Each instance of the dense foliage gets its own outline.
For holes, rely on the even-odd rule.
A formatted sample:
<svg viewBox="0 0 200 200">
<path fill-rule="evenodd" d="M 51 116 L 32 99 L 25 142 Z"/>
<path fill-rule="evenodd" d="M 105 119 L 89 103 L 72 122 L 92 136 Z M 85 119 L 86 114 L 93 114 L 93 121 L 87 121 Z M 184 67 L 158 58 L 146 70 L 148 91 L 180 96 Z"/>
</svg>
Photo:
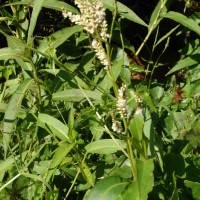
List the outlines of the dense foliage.
<svg viewBox="0 0 200 200">
<path fill-rule="evenodd" d="M 84 0 L 67 1 L 47 0 L 8 0 L 0 3 L 0 131 L 0 199 L 44 199 L 51 200 L 62 199 L 107 200 L 186 199 L 200 199 L 200 123 L 199 119 L 200 103 L 200 15 L 198 1 L 172 1 L 168 0 L 146 1 Z"/>
</svg>

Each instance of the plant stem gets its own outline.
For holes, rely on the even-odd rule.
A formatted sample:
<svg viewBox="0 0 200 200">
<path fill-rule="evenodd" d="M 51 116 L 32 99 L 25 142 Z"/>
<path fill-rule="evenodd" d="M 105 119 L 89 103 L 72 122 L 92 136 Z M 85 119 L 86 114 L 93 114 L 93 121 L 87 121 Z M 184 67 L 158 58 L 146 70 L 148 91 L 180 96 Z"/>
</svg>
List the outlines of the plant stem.
<svg viewBox="0 0 200 200">
<path fill-rule="evenodd" d="M 129 134 L 127 140 L 127 145 L 128 153 L 130 161 L 132 173 L 134 180 L 135 182 L 137 179 L 137 172 L 135 159 L 133 155 L 133 152 L 130 139 Z"/>
<path fill-rule="evenodd" d="M 124 126 L 127 139 L 126 140 L 127 145 L 128 155 L 130 161 L 132 174 L 135 182 L 137 179 L 137 175 L 136 164 L 135 159 L 133 155 L 132 145 L 131 144 L 131 139 L 130 141 L 131 137 L 129 135 L 128 131 L 128 127 L 126 119 L 123 119 Z"/>
<path fill-rule="evenodd" d="M 38 96 L 39 104 L 38 105 L 40 106 L 42 101 L 41 94 L 40 82 L 37 74 L 37 71 L 35 67 L 34 63 L 31 62 L 31 64 L 32 66 L 34 79 L 37 85 L 38 91 Z"/>
<path fill-rule="evenodd" d="M 112 35 L 114 27 L 114 25 L 117 15 L 117 1 L 115 0 L 115 10 L 113 12 L 113 16 L 110 30 L 110 34 L 108 35 L 110 35 L 109 40 L 110 41 L 106 42 L 106 47 L 107 57 L 108 55 L 110 62 L 110 66 L 109 64 L 107 73 L 110 79 L 112 80 L 114 93 L 115 93 L 115 97 L 119 96 L 118 95 L 118 87 L 114 78 L 114 75 L 112 70 L 111 61 L 112 53 L 110 52 L 112 52 L 110 48 L 111 41 L 112 39 Z"/>
<path fill-rule="evenodd" d="M 167 1 L 168 0 L 163 0 L 163 1 L 160 7 L 159 12 L 158 12 L 154 22 L 153 23 L 149 31 L 148 32 L 148 33 L 140 46 L 135 54 L 134 58 L 135 57 L 137 57 L 141 51 L 145 44 L 149 38 L 151 34 L 155 28 L 157 24 L 157 22 L 161 12 L 165 5 Z"/>
<path fill-rule="evenodd" d="M 65 197 L 64 200 L 67 200 L 67 198 L 69 195 L 75 184 L 77 179 L 80 172 L 80 170 L 79 168 L 74 179 Z"/>
<path fill-rule="evenodd" d="M 113 74 L 111 65 L 110 64 L 109 69 L 107 72 L 108 75 L 111 80 L 112 80 L 114 93 L 116 98 L 118 97 L 118 87 L 114 78 L 114 75 Z"/>
<path fill-rule="evenodd" d="M 109 40 L 109 45 L 111 43 L 113 30 L 114 26 L 114 23 L 117 16 L 117 1 L 115 0 L 115 9 L 113 13 L 113 17 L 110 30 L 110 34 L 108 35 L 110 35 Z"/>
<path fill-rule="evenodd" d="M 22 175 L 20 173 L 18 174 L 10 180 L 0 188 L 0 192 L 10 184 L 14 181 L 20 176 Z"/>
</svg>

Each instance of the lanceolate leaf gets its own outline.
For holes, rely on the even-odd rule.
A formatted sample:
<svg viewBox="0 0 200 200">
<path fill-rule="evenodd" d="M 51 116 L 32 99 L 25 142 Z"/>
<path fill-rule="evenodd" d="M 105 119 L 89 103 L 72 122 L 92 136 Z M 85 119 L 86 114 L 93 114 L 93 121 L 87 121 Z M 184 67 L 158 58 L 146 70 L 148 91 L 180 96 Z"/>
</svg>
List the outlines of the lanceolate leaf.
<svg viewBox="0 0 200 200">
<path fill-rule="evenodd" d="M 102 101 L 101 98 L 101 92 L 97 91 L 93 91 L 77 89 L 68 89 L 70 90 L 66 90 L 61 92 L 54 93 L 52 98 L 54 99 L 52 100 L 60 100 L 71 101 L 78 102 L 84 99 L 86 99 L 86 96 L 90 99 L 101 101 Z"/>
<path fill-rule="evenodd" d="M 63 9 L 69 12 L 74 12 L 72 13 L 78 14 L 79 12 L 78 13 L 77 9 L 70 5 L 62 1 L 48 0 L 47 0 L 43 2 L 43 7 L 59 11 L 62 11 Z"/>
<path fill-rule="evenodd" d="M 139 143 L 142 139 L 143 134 L 144 118 L 142 112 L 142 111 L 140 112 L 135 114 L 133 118 L 130 120 L 129 129 L 132 135 L 133 139 L 138 141 Z"/>
<path fill-rule="evenodd" d="M 124 200 L 147 200 L 148 194 L 152 190 L 154 181 L 153 174 L 154 167 L 153 160 L 154 159 L 149 159 L 151 160 L 147 160 L 141 161 L 143 160 L 138 160 L 136 161 L 137 175 L 137 180 L 136 180 L 129 186 L 128 191 L 125 192 L 123 196 L 122 194 Z"/>
<path fill-rule="evenodd" d="M 68 137 L 68 129 L 67 125 L 63 124 L 62 122 L 55 118 L 47 114 L 44 114 L 40 113 L 38 117 L 38 123 L 37 121 L 38 126 L 39 126 L 45 129 L 51 134 L 56 136 L 62 140 L 70 142 L 69 138 Z"/>
<path fill-rule="evenodd" d="M 148 26 L 149 30 L 150 30 L 152 26 L 154 26 L 154 30 L 155 29 L 157 25 L 158 25 L 162 18 L 159 17 L 161 13 L 162 14 L 167 12 L 167 8 L 168 7 L 164 6 L 161 11 L 161 6 L 163 2 L 162 0 L 159 0 L 157 5 L 154 10 L 150 18 L 149 27 Z"/>
<path fill-rule="evenodd" d="M 179 61 L 167 74 L 168 75 L 177 71 L 183 69 L 187 67 L 193 67 L 199 65 L 200 61 L 200 56 L 199 54 L 195 54 L 190 56 L 189 56 Z"/>
<path fill-rule="evenodd" d="M 34 0 L 34 4 L 31 17 L 30 22 L 28 33 L 27 45 L 28 44 L 29 44 L 31 40 L 32 36 L 33 38 L 33 33 L 36 25 L 37 19 L 42 8 L 42 4 L 44 0 Z"/>
<path fill-rule="evenodd" d="M 9 104 L 4 103 L 0 103 L 0 113 L 5 113 L 7 109 L 8 105 Z M 18 114 L 21 115 L 25 114 L 27 112 L 23 109 L 21 108 L 20 107 L 19 112 Z"/>
<path fill-rule="evenodd" d="M 15 92 L 12 96 L 8 104 L 7 108 L 5 112 L 3 124 L 3 130 L 4 148 L 6 154 L 8 147 L 10 141 L 11 135 L 10 135 L 14 130 L 15 121 L 21 109 L 21 104 L 26 92 L 31 84 L 33 80 L 34 79 L 27 79 L 23 82 L 21 83 Z"/>
<path fill-rule="evenodd" d="M 111 139 L 101 139 L 103 140 L 98 140 L 91 143 L 85 146 L 85 149 L 90 153 L 104 154 L 108 154 L 113 153 L 119 150 L 127 148 L 126 147 L 126 143 L 122 140 L 115 139 L 117 140 L 115 141 Z"/>
<path fill-rule="evenodd" d="M 71 12 L 78 14 L 77 8 L 76 10 L 73 6 L 72 6 L 62 1 L 52 0 L 45 0 L 42 4 L 43 7 L 59 11 L 65 10 Z M 25 1 L 21 1 L 10 3 L 9 2 L 9 6 L 14 5 L 26 5 L 32 7 L 34 6 L 35 1 L 29 0 L 23 0 Z"/>
<path fill-rule="evenodd" d="M 116 200 L 118 197 L 122 192 L 126 186 L 127 184 L 127 182 L 121 182 L 121 179 L 118 177 L 108 177 L 97 183 L 86 198 L 86 200 Z"/>
<path fill-rule="evenodd" d="M 45 41 L 45 38 L 39 47 L 38 48 L 39 51 L 44 53 L 48 50 L 54 48 L 56 48 L 65 42 L 68 38 L 74 34 L 83 30 L 83 27 L 78 25 L 77 26 L 69 27 L 64 28 L 52 34 L 47 38 L 49 39 Z"/>
<path fill-rule="evenodd" d="M 55 151 L 55 152 L 49 166 L 48 172 L 46 177 L 46 181 L 48 182 L 53 174 L 54 174 L 55 171 L 62 161 L 67 154 L 69 153 L 73 146 L 73 144 L 70 144 L 66 142 L 61 142 L 59 146 Z"/>
<path fill-rule="evenodd" d="M 9 134 L 10 133 L 13 131 L 14 123 L 20 110 L 21 110 L 21 103 L 23 99 L 26 92 L 31 84 L 33 80 L 34 79 L 26 79 L 25 81 L 21 83 L 11 98 L 9 102 L 6 110 L 5 113 L 3 125 L 3 133 Z"/>
<path fill-rule="evenodd" d="M 181 24 L 191 30 L 195 32 L 199 35 L 200 35 L 200 27 L 197 22 L 196 22 L 192 19 L 188 18 L 184 15 L 180 13 L 171 11 L 161 16 L 164 18 L 168 18 L 173 20 Z"/>
<path fill-rule="evenodd" d="M 117 10 L 120 15 L 125 18 L 129 20 L 144 26 L 146 26 L 148 25 L 131 10 L 131 9 L 119 2 L 117 2 Z M 107 8 L 112 11 L 116 10 L 115 9 L 115 0 L 100 0 L 104 5 Z"/>
<path fill-rule="evenodd" d="M 20 159 L 24 160 L 24 159 L 27 155 L 28 151 L 24 151 L 21 155 L 15 155 L 15 157 L 11 156 L 10 156 L 4 160 L 2 161 L 1 159 L 0 164 L 0 180 L 1 182 L 4 176 L 4 173 L 10 170 L 16 161 Z"/>
<path fill-rule="evenodd" d="M 7 47 L 0 49 L 0 60 L 16 59 L 22 58 L 24 60 L 29 62 L 29 59 L 24 56 L 21 52 L 21 51 Z"/>
</svg>

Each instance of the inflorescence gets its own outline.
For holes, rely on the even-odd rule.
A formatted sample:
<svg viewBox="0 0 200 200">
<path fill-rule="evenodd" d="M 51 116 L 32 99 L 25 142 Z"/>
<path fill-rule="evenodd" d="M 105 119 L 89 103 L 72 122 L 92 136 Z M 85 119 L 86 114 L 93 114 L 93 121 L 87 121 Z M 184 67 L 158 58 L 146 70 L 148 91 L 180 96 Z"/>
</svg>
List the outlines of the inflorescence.
<svg viewBox="0 0 200 200">
<path fill-rule="evenodd" d="M 109 37 L 109 35 L 107 32 L 107 23 L 105 19 L 105 10 L 102 3 L 96 0 L 91 1 L 87 0 L 75 0 L 74 2 L 80 10 L 80 14 L 74 14 L 71 12 L 63 11 L 63 15 L 66 19 L 67 16 L 69 18 L 71 22 L 75 23 L 75 24 L 84 26 L 84 30 L 85 30 L 89 33 L 95 38 L 97 38 L 92 40 L 92 46 L 96 53 L 96 55 L 100 61 L 105 67 L 105 69 L 107 69 L 110 62 L 102 45 L 102 41 L 106 42 Z"/>
<path fill-rule="evenodd" d="M 123 84 L 121 87 L 121 88 L 118 89 L 118 93 L 117 104 L 116 103 L 117 109 L 118 111 L 121 117 L 121 118 L 125 118 L 127 117 L 127 113 L 126 109 L 127 105 L 126 96 L 126 85 Z"/>
</svg>

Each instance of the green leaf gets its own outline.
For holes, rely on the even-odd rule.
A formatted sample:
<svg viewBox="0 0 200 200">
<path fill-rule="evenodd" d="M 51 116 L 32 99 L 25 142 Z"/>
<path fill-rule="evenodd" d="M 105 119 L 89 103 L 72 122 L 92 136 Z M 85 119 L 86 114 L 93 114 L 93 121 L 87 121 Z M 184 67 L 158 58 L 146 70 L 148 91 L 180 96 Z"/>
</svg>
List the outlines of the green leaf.
<svg viewBox="0 0 200 200">
<path fill-rule="evenodd" d="M 82 174 L 86 181 L 92 186 L 94 186 L 94 183 L 92 174 L 90 169 L 86 164 L 85 162 L 83 165 L 83 169 Z"/>
<path fill-rule="evenodd" d="M 142 140 L 143 134 L 144 118 L 142 112 L 141 112 L 134 114 L 134 117 L 130 120 L 129 129 L 132 135 L 133 139 L 138 141 L 139 143 Z"/>
<path fill-rule="evenodd" d="M 0 103 L 0 111 L 1 113 L 5 113 L 7 109 L 8 105 L 9 104 L 4 103 Z M 19 111 L 18 115 L 22 115 L 26 113 L 26 111 L 24 109 L 20 108 Z"/>
<path fill-rule="evenodd" d="M 86 200 L 116 200 L 117 198 L 122 192 L 126 186 L 127 184 L 127 182 L 121 182 L 121 179 L 118 177 L 110 177 L 103 179 L 104 180 L 98 182 L 90 192 L 88 196 L 87 195 Z"/>
<path fill-rule="evenodd" d="M 126 143 L 122 140 L 120 140 L 116 139 L 116 143 L 114 140 L 110 139 L 101 139 L 103 140 L 99 140 L 89 143 L 91 144 L 86 145 L 85 148 L 89 153 L 105 154 L 109 154 L 114 153 L 119 150 L 127 148 L 126 147 Z"/>
<path fill-rule="evenodd" d="M 62 11 L 63 9 L 69 12 L 73 12 L 73 13 L 77 14 L 79 13 L 77 9 L 70 5 L 62 1 L 49 0 L 45 0 L 47 1 L 44 1 L 42 6 L 46 8 L 53 9 L 53 10 Z"/>
<path fill-rule="evenodd" d="M 4 173 L 10 169 L 13 165 L 15 160 L 14 159 L 13 157 L 9 157 L 3 161 L 0 161 L 0 177 L 0 181 L 2 181 L 3 177 L 1 177 L 3 174 L 4 176 Z"/>
<path fill-rule="evenodd" d="M 153 25 L 155 30 L 156 27 L 160 22 L 162 18 L 159 17 L 160 15 L 165 13 L 167 12 L 167 8 L 165 5 L 164 8 L 163 7 L 161 11 L 161 5 L 164 3 L 162 2 L 164 1 L 160 0 L 159 1 L 154 10 L 152 14 L 151 15 L 149 24 L 148 29 L 150 30 Z"/>
<path fill-rule="evenodd" d="M 62 122 L 55 118 L 47 114 L 44 114 L 40 113 L 38 117 L 38 120 L 37 125 L 43 128 L 49 132 L 50 133 L 56 136 L 62 140 L 70 142 L 69 138 L 68 137 L 68 129 L 67 125 L 63 124 Z"/>
<path fill-rule="evenodd" d="M 191 19 L 180 13 L 171 11 L 161 16 L 164 18 L 168 18 L 173 20 L 181 24 L 191 30 L 195 32 L 199 35 L 200 35 L 200 27 L 197 22 L 196 22 L 192 19 Z"/>
<path fill-rule="evenodd" d="M 61 141 L 63 142 L 60 142 L 59 147 L 57 147 L 54 154 L 52 159 L 51 160 L 47 174 L 45 179 L 48 183 L 50 179 L 52 175 L 53 175 L 57 168 L 61 163 L 64 158 L 71 150 L 73 148 L 73 144 L 70 144 L 66 142 Z"/>
<path fill-rule="evenodd" d="M 26 92 L 30 86 L 33 80 L 34 79 L 25 79 L 18 87 L 14 94 L 12 96 L 8 104 L 7 108 L 5 112 L 3 124 L 3 139 L 5 155 L 7 151 L 11 136 L 11 134 L 14 130 L 15 121 L 21 109 L 21 104 Z"/>
<path fill-rule="evenodd" d="M 42 5 L 42 7 L 43 7 L 59 11 L 65 10 L 77 14 L 79 13 L 77 9 L 76 9 L 72 6 L 62 1 L 52 0 L 45 0 Z M 23 0 L 25 1 L 21 1 L 10 3 L 9 2 L 9 6 L 14 5 L 26 5 L 32 7 L 34 6 L 35 1 L 29 0 Z"/>
<path fill-rule="evenodd" d="M 68 123 L 69 131 L 70 133 L 73 129 L 74 125 L 74 117 L 75 109 L 72 107 L 70 110 L 68 117 Z"/>
<path fill-rule="evenodd" d="M 3 181 L 1 180 L 5 177 L 3 176 L 5 172 L 10 170 L 10 169 L 19 158 L 21 159 L 19 160 L 24 160 L 24 159 L 27 155 L 27 153 L 29 152 L 25 151 L 22 153 L 23 154 L 19 156 L 19 155 L 14 156 L 16 157 L 10 156 L 4 160 L 2 161 L 1 159 L 0 164 L 0 181 Z"/>
<path fill-rule="evenodd" d="M 0 60 L 16 59 L 22 58 L 22 59 L 27 61 L 30 62 L 30 60 L 24 56 L 20 50 L 14 49 L 7 47 L 3 48 L 1 48 L 0 51 Z"/>
<path fill-rule="evenodd" d="M 34 79 L 26 79 L 25 81 L 20 84 L 15 92 L 12 96 L 9 102 L 6 110 L 5 113 L 3 125 L 3 133 L 9 134 L 10 133 L 13 131 L 14 124 L 18 114 L 21 109 L 21 104 L 26 92 L 30 86 L 33 80 Z"/>
<path fill-rule="evenodd" d="M 155 142 L 155 138 L 154 137 L 155 133 L 153 125 L 153 121 L 152 120 L 151 115 L 148 109 L 146 109 L 144 123 L 144 127 L 143 129 L 145 137 L 148 139 L 148 147 L 147 152 L 148 150 L 148 156 L 150 157 L 154 157 Z M 160 159 L 160 157 L 157 158 Z M 159 151 L 158 153 L 160 153 Z"/>
<path fill-rule="evenodd" d="M 74 34 L 83 30 L 83 27 L 78 25 L 77 26 L 69 27 L 64 28 L 52 34 L 43 40 L 39 47 L 38 46 L 38 51 L 45 53 L 46 51 L 57 48 L 59 46 L 65 42 L 68 38 Z"/>
<path fill-rule="evenodd" d="M 196 39 L 191 41 L 187 41 L 189 42 L 183 46 L 185 47 L 181 50 L 180 49 L 180 54 L 183 55 L 191 55 L 200 54 L 200 42 L 199 38 Z"/>
<path fill-rule="evenodd" d="M 154 182 L 153 173 L 154 168 L 153 159 L 149 159 L 151 160 L 136 160 L 137 178 L 137 180 L 136 180 L 129 186 L 128 191 L 124 192 L 124 195 L 122 195 L 124 200 L 147 200 L 148 198 L 148 193 L 152 190 Z"/>
<path fill-rule="evenodd" d="M 189 56 L 184 59 L 180 60 L 166 75 L 172 74 L 173 73 L 181 69 L 183 69 L 187 67 L 193 67 L 199 65 L 200 61 L 200 54 L 196 54 Z"/>
<path fill-rule="evenodd" d="M 161 98 L 164 94 L 164 88 L 159 86 L 155 86 L 157 87 L 152 88 L 150 92 L 150 93 L 154 100 L 159 101 L 160 101 Z"/>
<path fill-rule="evenodd" d="M 194 182 L 187 180 L 184 181 L 185 186 L 191 189 L 192 191 L 193 198 L 196 200 L 200 200 L 200 183 L 198 182 Z"/>
<path fill-rule="evenodd" d="M 33 34 L 37 21 L 37 19 L 42 8 L 42 4 L 44 0 L 34 0 L 34 4 L 32 12 L 29 26 L 28 35 L 27 44 L 29 45 L 33 36 Z"/>
<path fill-rule="evenodd" d="M 160 38 L 156 43 L 154 47 L 155 48 L 157 46 L 171 35 L 179 26 L 178 24 L 177 26 L 172 29 Z"/>
<path fill-rule="evenodd" d="M 19 39 L 19 38 L 12 36 L 5 35 L 7 39 L 8 47 L 12 49 L 13 50 L 8 50 L 13 53 L 13 59 L 14 57 L 16 61 L 23 70 L 23 72 L 24 78 L 28 78 L 32 77 L 32 67 L 30 62 L 28 58 L 29 58 L 31 53 L 31 49 L 27 48 L 24 42 Z M 16 51 L 17 49 L 17 53 Z M 29 62 L 26 62 L 27 61 Z"/>
<path fill-rule="evenodd" d="M 120 15 L 121 16 L 129 20 L 144 26 L 146 26 L 148 25 L 131 10 L 131 9 L 119 2 L 117 2 L 117 10 Z M 112 12 L 115 11 L 115 0 L 100 0 L 104 5 L 104 6 Z"/>
<path fill-rule="evenodd" d="M 31 179 L 33 179 L 33 181 L 37 180 L 41 182 L 53 193 L 52 189 L 48 182 L 46 181 L 40 176 L 34 174 L 26 173 L 22 173 L 21 175 Z"/>
<path fill-rule="evenodd" d="M 9 47 L 15 50 L 17 49 L 20 53 L 20 50 L 22 54 L 24 54 L 25 46 L 24 48 L 24 43 L 18 38 L 14 36 L 8 36 L 10 37 L 6 37 L 8 46 Z"/>
<path fill-rule="evenodd" d="M 119 76 L 122 69 L 123 69 L 123 65 L 127 62 L 128 63 L 127 59 L 128 60 L 127 56 L 122 49 L 118 48 L 114 50 L 117 50 L 113 52 L 113 56 L 112 58 L 114 61 L 112 68 L 113 77 L 115 81 L 116 81 Z M 108 74 L 106 74 L 104 78 L 99 84 L 99 86 L 103 88 L 108 90 L 113 86 L 113 82 Z"/>
<path fill-rule="evenodd" d="M 77 89 L 69 89 L 64 91 L 58 92 L 53 94 L 52 98 L 54 99 L 52 100 L 63 100 L 68 101 L 79 102 L 84 99 L 86 99 L 86 95 L 89 99 L 97 100 L 98 101 L 102 101 L 101 96 L 102 96 L 101 92 L 97 91 L 93 91 Z"/>
<path fill-rule="evenodd" d="M 173 189 L 174 187 L 172 195 L 170 198 L 170 200 L 179 200 L 178 190 L 177 187 L 176 176 L 174 172 L 172 173 L 173 179 Z"/>
<path fill-rule="evenodd" d="M 151 98 L 149 94 L 150 93 L 145 92 L 142 94 L 141 95 L 142 98 L 146 104 L 150 109 L 151 113 L 153 110 L 153 112 L 157 112 L 157 111 Z"/>
</svg>

